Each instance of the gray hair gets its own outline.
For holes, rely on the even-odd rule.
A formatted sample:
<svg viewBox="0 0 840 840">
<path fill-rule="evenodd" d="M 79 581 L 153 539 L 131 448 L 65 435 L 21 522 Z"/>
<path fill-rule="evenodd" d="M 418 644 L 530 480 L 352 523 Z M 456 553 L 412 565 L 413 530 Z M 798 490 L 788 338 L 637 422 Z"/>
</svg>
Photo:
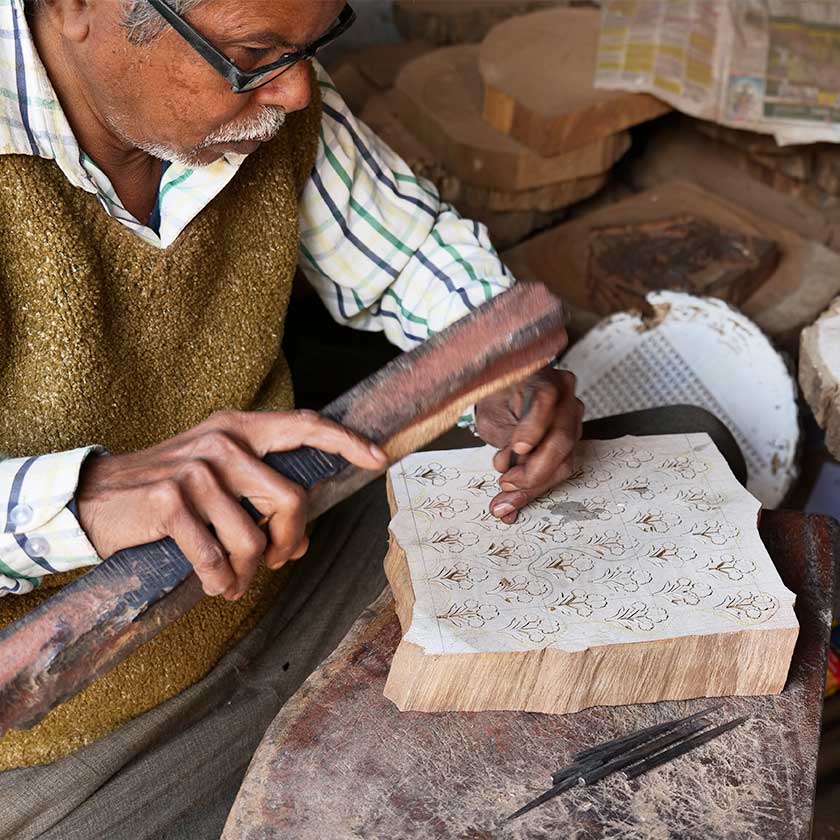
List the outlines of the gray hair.
<svg viewBox="0 0 840 840">
<path fill-rule="evenodd" d="M 162 33 L 166 27 L 166 23 L 159 13 L 145 0 L 121 0 L 124 7 L 124 25 L 128 31 L 131 43 L 140 44 L 147 43 Z M 179 14 L 185 14 L 206 0 L 167 0 L 168 5 Z M 25 0 L 25 5 L 32 9 L 36 10 L 40 7 L 46 5 L 47 0 Z"/>
<path fill-rule="evenodd" d="M 129 40 L 137 44 L 142 44 L 152 40 L 164 31 L 167 24 L 158 12 L 145 0 L 122 0 L 125 7 L 124 24 L 129 32 Z M 167 4 L 176 12 L 183 15 L 206 0 L 167 0 Z"/>
</svg>

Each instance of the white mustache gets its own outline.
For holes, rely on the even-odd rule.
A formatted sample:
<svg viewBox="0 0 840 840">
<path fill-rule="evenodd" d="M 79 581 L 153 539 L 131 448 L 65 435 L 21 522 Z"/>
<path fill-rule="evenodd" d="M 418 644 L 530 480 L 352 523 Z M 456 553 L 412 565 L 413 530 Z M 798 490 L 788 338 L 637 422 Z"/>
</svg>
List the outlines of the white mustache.
<svg viewBox="0 0 840 840">
<path fill-rule="evenodd" d="M 206 137 L 199 148 L 206 148 L 213 145 L 249 141 L 265 141 L 274 137 L 285 123 L 286 111 L 282 106 L 262 106 L 258 114 L 254 117 L 227 124 Z"/>
</svg>

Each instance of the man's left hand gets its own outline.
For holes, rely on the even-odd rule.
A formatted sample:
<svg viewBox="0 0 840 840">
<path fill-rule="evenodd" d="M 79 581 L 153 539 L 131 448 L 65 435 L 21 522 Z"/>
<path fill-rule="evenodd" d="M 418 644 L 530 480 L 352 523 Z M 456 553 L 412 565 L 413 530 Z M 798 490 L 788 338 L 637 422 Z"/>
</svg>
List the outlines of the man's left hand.
<svg viewBox="0 0 840 840">
<path fill-rule="evenodd" d="M 501 491 L 490 503 L 490 512 L 506 523 L 513 524 L 520 509 L 567 478 L 573 471 L 572 455 L 575 446 L 580 439 L 584 405 L 575 395 L 575 376 L 571 372 L 545 369 L 525 381 L 481 400 L 476 407 L 476 429 L 486 442 L 500 449 L 494 458 L 494 467 L 502 474 L 499 481 Z"/>
</svg>

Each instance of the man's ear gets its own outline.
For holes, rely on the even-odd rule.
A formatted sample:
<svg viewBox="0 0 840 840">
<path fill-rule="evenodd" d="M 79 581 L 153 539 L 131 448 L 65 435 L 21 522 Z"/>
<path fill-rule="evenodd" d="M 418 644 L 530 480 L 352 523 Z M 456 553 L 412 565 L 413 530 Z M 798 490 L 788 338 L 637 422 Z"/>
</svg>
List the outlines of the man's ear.
<svg viewBox="0 0 840 840">
<path fill-rule="evenodd" d="M 40 7 L 39 13 L 49 17 L 54 27 L 68 40 L 79 43 L 83 41 L 89 36 L 91 27 L 91 19 L 94 4 L 86 0 L 47 0 Z"/>
</svg>

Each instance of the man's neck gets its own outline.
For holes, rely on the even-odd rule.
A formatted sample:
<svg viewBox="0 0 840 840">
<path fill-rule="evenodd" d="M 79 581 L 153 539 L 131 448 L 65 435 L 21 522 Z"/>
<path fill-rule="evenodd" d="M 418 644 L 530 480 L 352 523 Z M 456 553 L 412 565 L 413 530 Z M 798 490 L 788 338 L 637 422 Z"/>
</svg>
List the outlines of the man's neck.
<svg viewBox="0 0 840 840">
<path fill-rule="evenodd" d="M 161 174 L 162 165 L 160 161 L 117 137 L 94 106 L 91 99 L 80 85 L 67 62 L 61 37 L 43 14 L 35 14 L 29 20 L 34 43 L 75 137 L 81 148 L 107 176 L 125 208 L 140 222 L 146 223 L 155 205 Z"/>
</svg>

